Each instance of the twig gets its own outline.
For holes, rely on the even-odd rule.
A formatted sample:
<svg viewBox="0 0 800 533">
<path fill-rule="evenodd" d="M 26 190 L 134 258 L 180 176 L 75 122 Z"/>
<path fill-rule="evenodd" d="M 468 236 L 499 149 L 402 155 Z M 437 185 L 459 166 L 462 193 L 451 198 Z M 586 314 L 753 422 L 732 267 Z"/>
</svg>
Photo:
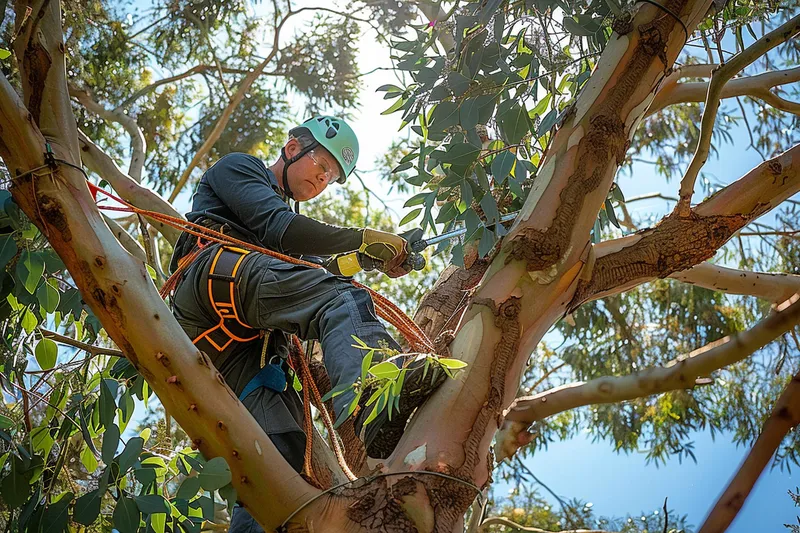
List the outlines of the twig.
<svg viewBox="0 0 800 533">
<path fill-rule="evenodd" d="M 45 338 L 48 338 L 60 343 L 72 346 L 88 352 L 93 357 L 100 355 L 107 355 L 121 357 L 125 355 L 119 350 L 100 347 L 85 343 L 43 328 L 39 328 L 39 330 Z"/>
</svg>

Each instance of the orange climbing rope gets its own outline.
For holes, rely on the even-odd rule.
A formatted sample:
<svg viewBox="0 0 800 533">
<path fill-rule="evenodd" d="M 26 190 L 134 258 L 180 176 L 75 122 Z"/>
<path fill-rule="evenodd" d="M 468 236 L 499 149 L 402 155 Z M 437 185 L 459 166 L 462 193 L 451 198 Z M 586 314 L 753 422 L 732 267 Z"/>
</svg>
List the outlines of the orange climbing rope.
<svg viewBox="0 0 800 533">
<path fill-rule="evenodd" d="M 322 266 L 270 250 L 188 221 L 172 216 L 139 208 L 114 195 L 96 186 L 87 180 L 91 192 L 96 202 L 98 192 L 125 206 L 123 207 L 98 205 L 99 209 L 110 211 L 129 212 L 144 216 L 198 237 L 199 247 L 181 261 L 176 272 L 172 274 L 160 291 L 163 298 L 167 296 L 177 283 L 182 272 L 200 252 L 203 246 L 211 242 L 234 245 L 271 256 L 286 262 L 304 265 L 315 268 L 323 268 Z M 372 297 L 378 316 L 395 326 L 407 341 L 414 351 L 433 353 L 433 344 L 427 336 L 406 314 L 387 298 L 370 288 L 353 280 L 352 284 L 367 291 Z M 201 239 L 207 241 L 203 244 Z"/>
</svg>

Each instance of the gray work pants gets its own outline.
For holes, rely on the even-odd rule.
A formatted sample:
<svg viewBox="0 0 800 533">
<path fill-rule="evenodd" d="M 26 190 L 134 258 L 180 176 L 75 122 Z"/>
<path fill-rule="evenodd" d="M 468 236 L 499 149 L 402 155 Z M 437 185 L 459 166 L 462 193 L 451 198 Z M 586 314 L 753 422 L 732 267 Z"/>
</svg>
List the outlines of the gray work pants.
<svg viewBox="0 0 800 533">
<path fill-rule="evenodd" d="M 256 329 L 273 329 L 296 335 L 303 340 L 320 340 L 325 363 L 332 387 L 352 383 L 359 378 L 364 351 L 354 347 L 353 334 L 371 347 L 383 346 L 399 350 L 399 346 L 376 317 L 373 303 L 367 291 L 355 287 L 345 278 L 338 277 L 324 270 L 290 263 L 259 253 L 251 253 L 243 261 L 236 282 L 236 299 L 238 311 L 244 322 Z M 286 392 L 278 393 L 261 388 L 251 393 L 243 402 L 288 462 L 298 471 L 302 468 L 304 439 L 302 432 L 302 415 L 296 395 L 290 386 Z M 191 339 L 219 321 L 209 304 L 207 282 L 211 261 L 218 246 L 213 246 L 203 252 L 188 269 L 173 298 L 174 313 Z M 239 350 L 233 345 L 231 353 L 209 354 L 217 367 L 238 395 L 260 367 L 260 343 L 255 341 Z M 243 508 L 236 508 L 229 533 L 262 532 Z M 337 414 L 347 407 L 354 397 L 352 391 L 333 398 L 334 409 Z"/>
</svg>

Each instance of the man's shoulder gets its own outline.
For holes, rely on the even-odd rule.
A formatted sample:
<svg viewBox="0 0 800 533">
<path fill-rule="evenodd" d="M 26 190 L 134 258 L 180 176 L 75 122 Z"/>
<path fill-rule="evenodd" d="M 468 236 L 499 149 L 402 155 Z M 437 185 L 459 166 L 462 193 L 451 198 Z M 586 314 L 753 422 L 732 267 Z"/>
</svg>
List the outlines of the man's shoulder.
<svg viewBox="0 0 800 533">
<path fill-rule="evenodd" d="M 256 171 L 260 174 L 267 175 L 267 167 L 261 159 L 246 153 L 238 152 L 232 152 L 219 159 L 212 169 L 237 168 L 235 169 Z"/>
</svg>

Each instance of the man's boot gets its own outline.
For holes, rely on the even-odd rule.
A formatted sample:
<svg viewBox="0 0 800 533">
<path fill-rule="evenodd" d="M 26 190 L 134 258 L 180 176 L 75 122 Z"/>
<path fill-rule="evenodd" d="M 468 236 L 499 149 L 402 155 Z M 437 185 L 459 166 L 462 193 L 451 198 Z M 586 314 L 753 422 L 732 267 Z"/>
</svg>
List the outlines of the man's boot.
<svg viewBox="0 0 800 533">
<path fill-rule="evenodd" d="M 367 390 L 361 395 L 360 408 L 354 423 L 356 432 L 363 442 L 369 457 L 379 459 L 386 459 L 394 451 L 404 432 L 407 422 L 414 410 L 422 404 L 446 379 L 446 373 L 436 364 L 429 364 L 426 372 L 424 368 L 425 360 L 413 361 L 408 367 L 400 396 L 399 405 L 392 413 L 391 421 L 389 418 L 389 408 L 385 407 L 371 422 L 364 427 L 363 423 L 375 405 L 365 406 L 372 391 Z"/>
</svg>

